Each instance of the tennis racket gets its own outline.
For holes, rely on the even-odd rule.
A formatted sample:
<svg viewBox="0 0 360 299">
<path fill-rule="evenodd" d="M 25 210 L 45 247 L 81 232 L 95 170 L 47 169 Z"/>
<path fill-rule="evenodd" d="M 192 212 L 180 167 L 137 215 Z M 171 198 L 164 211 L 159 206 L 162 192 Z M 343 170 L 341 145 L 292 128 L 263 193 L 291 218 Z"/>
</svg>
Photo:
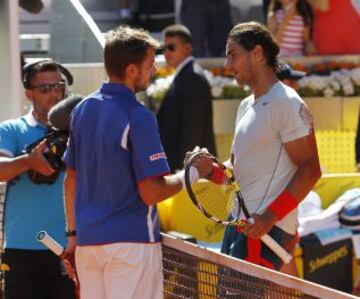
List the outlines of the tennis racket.
<svg viewBox="0 0 360 299">
<path fill-rule="evenodd" d="M 224 166 L 216 157 L 206 154 L 213 164 L 213 168 L 221 169 L 221 175 L 211 180 L 205 178 L 201 178 L 194 183 L 194 178 L 192 177 L 194 172 L 192 168 L 196 166 L 197 157 L 205 153 L 194 153 L 186 163 L 185 170 L 185 183 L 187 191 L 194 205 L 208 218 L 215 222 L 223 225 L 238 226 L 242 227 L 246 223 L 250 223 L 253 221 L 245 205 L 243 197 L 231 171 Z M 287 264 L 292 260 L 292 256 L 272 238 L 267 233 L 261 237 L 262 242 L 266 244 L 283 262 Z M 241 209 L 246 219 L 241 219 Z"/>
<path fill-rule="evenodd" d="M 42 243 L 54 253 L 62 259 L 64 263 L 68 263 L 72 265 L 71 261 L 69 260 L 64 248 L 56 241 L 45 231 L 40 231 L 36 236 L 38 241 Z M 76 299 L 80 299 L 80 286 L 78 277 L 76 273 L 71 277 L 74 282 L 75 286 Z"/>
</svg>

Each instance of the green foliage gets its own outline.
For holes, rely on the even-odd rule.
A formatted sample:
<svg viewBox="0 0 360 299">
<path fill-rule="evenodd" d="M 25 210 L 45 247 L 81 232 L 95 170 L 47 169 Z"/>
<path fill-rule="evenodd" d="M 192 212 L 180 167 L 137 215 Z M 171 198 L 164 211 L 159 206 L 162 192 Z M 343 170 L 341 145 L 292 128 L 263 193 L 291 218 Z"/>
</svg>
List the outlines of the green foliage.
<svg viewBox="0 0 360 299">
<path fill-rule="evenodd" d="M 318 90 L 312 89 L 308 87 L 302 87 L 297 90 L 298 94 L 302 97 L 320 97 L 324 95 L 322 90 Z"/>
<path fill-rule="evenodd" d="M 230 86 L 224 86 L 223 88 L 223 92 L 222 96 L 219 97 L 222 99 L 241 99 L 246 97 L 250 95 L 251 94 L 250 90 L 246 90 L 245 88 L 238 86 L 232 86 L 228 85 Z"/>
</svg>

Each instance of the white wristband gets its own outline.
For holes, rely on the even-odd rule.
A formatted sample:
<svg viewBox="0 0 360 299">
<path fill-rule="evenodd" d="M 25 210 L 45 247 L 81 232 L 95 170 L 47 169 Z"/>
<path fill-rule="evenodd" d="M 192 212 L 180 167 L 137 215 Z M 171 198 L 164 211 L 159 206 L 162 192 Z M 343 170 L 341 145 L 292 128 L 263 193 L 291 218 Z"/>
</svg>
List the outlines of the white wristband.
<svg viewBox="0 0 360 299">
<path fill-rule="evenodd" d="M 199 180 L 199 175 L 198 171 L 195 166 L 190 166 L 189 171 L 189 179 L 191 184 L 193 184 Z M 185 179 L 185 171 L 184 169 L 175 174 L 175 176 L 180 180 L 182 184 L 182 188 L 184 189 L 186 188 Z"/>
</svg>

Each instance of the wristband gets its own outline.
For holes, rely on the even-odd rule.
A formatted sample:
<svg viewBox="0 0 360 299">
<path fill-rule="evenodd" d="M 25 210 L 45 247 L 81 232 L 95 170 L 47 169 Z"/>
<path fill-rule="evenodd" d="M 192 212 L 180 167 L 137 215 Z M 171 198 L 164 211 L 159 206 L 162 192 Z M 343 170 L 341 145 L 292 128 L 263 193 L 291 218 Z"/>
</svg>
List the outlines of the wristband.
<svg viewBox="0 0 360 299">
<path fill-rule="evenodd" d="M 198 171 L 195 166 L 190 166 L 189 171 L 189 179 L 191 184 L 193 184 L 199 180 L 199 175 Z M 182 184 L 182 188 L 184 189 L 186 188 L 185 179 L 185 170 L 183 169 L 175 174 L 176 177 L 180 180 Z"/>
<path fill-rule="evenodd" d="M 73 230 L 65 229 L 65 235 L 68 237 L 76 236 L 76 230 Z"/>
<path fill-rule="evenodd" d="M 298 202 L 294 196 L 287 190 L 285 189 L 268 207 L 268 209 L 274 213 L 279 220 L 281 220 L 293 210 L 298 206 Z"/>
<path fill-rule="evenodd" d="M 212 163 L 213 166 L 212 171 L 208 177 L 206 178 L 210 181 L 216 184 L 220 184 L 219 185 L 224 183 L 227 177 L 224 171 L 218 164 L 214 163 Z"/>
</svg>

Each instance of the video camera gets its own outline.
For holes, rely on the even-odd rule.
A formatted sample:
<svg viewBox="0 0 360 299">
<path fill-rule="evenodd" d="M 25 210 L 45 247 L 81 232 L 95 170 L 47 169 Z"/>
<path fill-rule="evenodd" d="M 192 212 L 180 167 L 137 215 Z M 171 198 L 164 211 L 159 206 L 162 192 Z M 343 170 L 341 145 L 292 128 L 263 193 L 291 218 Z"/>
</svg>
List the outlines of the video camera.
<svg viewBox="0 0 360 299">
<path fill-rule="evenodd" d="M 68 131 L 62 130 L 58 130 L 54 127 L 48 126 L 44 137 L 27 146 L 26 153 L 30 153 L 39 143 L 45 140 L 47 147 L 43 153 L 44 156 L 51 166 L 55 171 L 52 175 L 46 176 L 31 169 L 27 172 L 30 180 L 37 184 L 53 184 L 59 176 L 60 171 L 65 170 L 65 164 L 62 157 L 66 149 L 67 142 L 68 138 Z"/>
<path fill-rule="evenodd" d="M 52 175 L 46 176 L 31 169 L 27 173 L 31 181 L 36 184 L 53 184 L 58 178 L 60 171 L 64 170 L 66 166 L 63 160 L 63 156 L 66 150 L 69 133 L 68 129 L 69 125 L 70 114 L 75 107 L 83 98 L 80 96 L 70 96 L 52 107 L 48 114 L 49 122 L 45 135 L 41 138 L 28 146 L 25 151 L 29 153 L 41 142 L 45 139 L 47 147 L 43 153 L 44 156 L 55 171 Z"/>
</svg>

